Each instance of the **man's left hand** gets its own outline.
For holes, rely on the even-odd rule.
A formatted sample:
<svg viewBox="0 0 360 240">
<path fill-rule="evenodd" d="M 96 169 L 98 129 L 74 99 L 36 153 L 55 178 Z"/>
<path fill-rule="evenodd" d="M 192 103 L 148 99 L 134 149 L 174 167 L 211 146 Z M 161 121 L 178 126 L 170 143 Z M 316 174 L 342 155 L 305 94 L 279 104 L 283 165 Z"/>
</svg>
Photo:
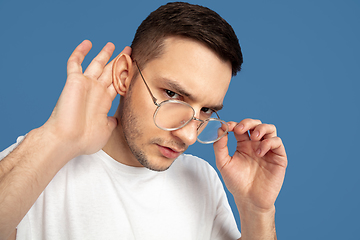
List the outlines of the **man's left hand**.
<svg viewBox="0 0 360 240">
<path fill-rule="evenodd" d="M 284 146 L 281 139 L 277 137 L 276 126 L 269 124 L 263 124 L 260 120 L 246 119 L 238 123 L 234 122 L 229 122 L 229 132 L 233 132 L 237 142 L 236 152 L 230 157 L 227 145 L 228 137 L 226 136 L 214 143 L 214 147 L 217 166 L 221 174 L 228 189 L 232 193 L 239 208 L 239 205 L 245 208 L 255 210 L 260 212 L 274 210 L 274 204 L 282 186 L 287 165 L 287 158 Z"/>
</svg>

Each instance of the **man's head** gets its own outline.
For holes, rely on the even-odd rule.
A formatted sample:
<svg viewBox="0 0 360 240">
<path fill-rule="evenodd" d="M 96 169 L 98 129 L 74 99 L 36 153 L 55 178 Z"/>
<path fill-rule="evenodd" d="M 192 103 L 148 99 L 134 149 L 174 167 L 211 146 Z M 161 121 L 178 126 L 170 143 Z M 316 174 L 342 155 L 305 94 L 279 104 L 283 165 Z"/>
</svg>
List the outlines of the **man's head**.
<svg viewBox="0 0 360 240">
<path fill-rule="evenodd" d="M 226 93 L 232 76 L 239 70 L 242 62 L 242 56 L 237 37 L 231 27 L 217 14 L 206 8 L 185 3 L 171 3 L 161 7 L 144 20 L 136 34 L 132 46 L 132 57 L 122 53 L 115 61 L 113 71 L 115 88 L 122 97 L 116 116 L 119 120 L 119 126 L 113 135 L 116 140 L 111 140 L 115 153 L 109 154 L 126 164 L 136 166 L 142 165 L 154 170 L 164 170 L 168 168 L 180 153 L 196 141 L 198 122 L 193 120 L 184 127 L 173 131 L 167 131 L 157 128 L 153 120 L 153 116 L 156 109 L 145 83 L 140 78 L 134 60 L 137 62 L 152 93 L 157 99 L 158 103 L 170 99 L 183 101 L 192 106 L 195 111 L 195 118 L 201 118 L 201 114 L 213 108 L 221 108 Z"/>
<path fill-rule="evenodd" d="M 164 49 L 164 41 L 167 37 L 174 36 L 179 36 L 189 38 L 200 42 L 212 50 L 224 61 L 231 61 L 233 77 L 240 71 L 243 60 L 241 50 L 237 36 L 231 26 L 220 16 L 215 12 L 205 7 L 181 2 L 175 2 L 169 3 L 160 7 L 149 15 L 141 24 L 138 28 L 131 46 L 132 50 L 132 58 L 138 62 L 141 67 L 145 67 L 146 63 L 156 58 L 160 57 Z"/>
</svg>

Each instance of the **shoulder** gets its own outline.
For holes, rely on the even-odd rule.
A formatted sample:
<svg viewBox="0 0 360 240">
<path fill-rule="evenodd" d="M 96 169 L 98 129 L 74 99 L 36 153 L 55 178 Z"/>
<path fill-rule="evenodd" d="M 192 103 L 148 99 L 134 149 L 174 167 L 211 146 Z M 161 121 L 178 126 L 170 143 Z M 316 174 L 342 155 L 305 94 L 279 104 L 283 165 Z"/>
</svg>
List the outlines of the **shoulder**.
<svg viewBox="0 0 360 240">
<path fill-rule="evenodd" d="M 106 172 L 104 169 L 105 168 L 104 164 L 102 160 L 98 155 L 98 153 L 93 153 L 95 154 L 87 155 L 81 155 L 76 157 L 72 159 L 61 169 L 60 170 L 56 176 L 56 177 L 60 177 L 60 176 L 64 177 L 69 180 L 70 179 L 73 181 L 80 181 L 86 179 L 99 177 L 100 176 Z"/>
</svg>

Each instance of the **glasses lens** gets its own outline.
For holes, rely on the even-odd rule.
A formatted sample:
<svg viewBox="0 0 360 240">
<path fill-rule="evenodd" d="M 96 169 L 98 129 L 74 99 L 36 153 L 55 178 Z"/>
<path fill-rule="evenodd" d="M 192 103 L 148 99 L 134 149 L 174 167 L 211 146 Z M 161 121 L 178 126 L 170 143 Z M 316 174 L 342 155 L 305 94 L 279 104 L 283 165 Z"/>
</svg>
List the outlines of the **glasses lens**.
<svg viewBox="0 0 360 240">
<path fill-rule="evenodd" d="M 194 115 L 194 111 L 190 106 L 186 104 L 181 102 L 173 101 L 169 100 L 169 101 L 162 102 L 155 113 L 154 118 L 155 124 L 161 129 L 170 131 L 178 129 L 182 127 L 188 123 L 193 117 Z"/>
<path fill-rule="evenodd" d="M 207 143 L 211 143 L 215 142 L 221 138 L 226 134 L 228 130 L 228 126 L 227 123 L 219 119 L 211 118 L 209 118 L 204 122 L 198 130 L 198 138 L 197 138 L 199 142 L 207 144 Z"/>
</svg>

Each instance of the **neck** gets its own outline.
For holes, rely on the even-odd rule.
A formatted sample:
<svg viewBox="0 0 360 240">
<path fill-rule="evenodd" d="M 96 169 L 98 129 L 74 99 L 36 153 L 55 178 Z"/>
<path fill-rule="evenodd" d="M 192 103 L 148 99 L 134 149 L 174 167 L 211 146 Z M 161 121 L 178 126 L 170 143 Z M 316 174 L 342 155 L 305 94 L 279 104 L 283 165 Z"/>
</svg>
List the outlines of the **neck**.
<svg viewBox="0 0 360 240">
<path fill-rule="evenodd" d="M 114 116 L 117 119 L 118 123 L 117 127 L 115 128 L 106 145 L 103 147 L 103 151 L 104 151 L 110 156 L 117 161 L 123 164 L 130 166 L 138 167 L 142 167 L 142 166 L 137 160 L 132 153 L 125 138 L 121 121 L 121 107 L 119 107 L 116 112 Z"/>
</svg>

